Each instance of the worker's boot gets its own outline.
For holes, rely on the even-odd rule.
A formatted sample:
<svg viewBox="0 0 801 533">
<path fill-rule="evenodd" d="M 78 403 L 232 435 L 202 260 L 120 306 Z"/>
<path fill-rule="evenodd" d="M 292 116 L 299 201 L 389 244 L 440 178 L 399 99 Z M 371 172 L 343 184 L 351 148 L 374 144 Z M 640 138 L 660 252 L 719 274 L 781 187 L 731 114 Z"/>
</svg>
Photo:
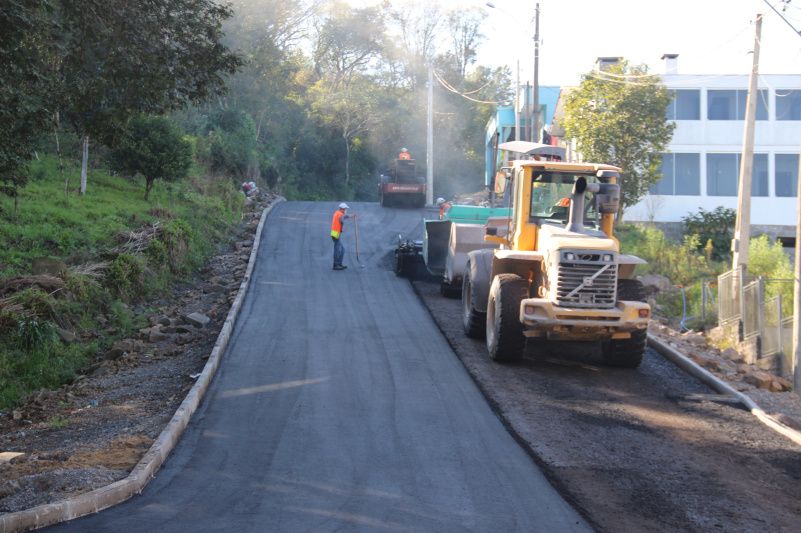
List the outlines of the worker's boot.
<svg viewBox="0 0 801 533">
<path fill-rule="evenodd" d="M 347 267 L 344 265 L 334 265 L 333 270 L 345 270 Z"/>
</svg>

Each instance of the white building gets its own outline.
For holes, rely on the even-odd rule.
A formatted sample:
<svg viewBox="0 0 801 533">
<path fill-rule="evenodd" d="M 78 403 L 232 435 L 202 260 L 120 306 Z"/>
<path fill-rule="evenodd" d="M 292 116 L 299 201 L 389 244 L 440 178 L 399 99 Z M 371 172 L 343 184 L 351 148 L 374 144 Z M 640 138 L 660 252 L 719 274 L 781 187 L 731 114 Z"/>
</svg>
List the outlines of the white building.
<svg viewBox="0 0 801 533">
<path fill-rule="evenodd" d="M 662 82 L 676 95 L 667 116 L 676 122 L 673 138 L 663 159 L 663 178 L 641 202 L 625 211 L 627 221 L 649 221 L 678 224 L 684 216 L 699 209 L 712 210 L 719 206 L 736 208 L 740 155 L 742 148 L 746 99 L 749 80 L 747 75 L 682 75 L 676 73 L 677 55 L 665 54 L 666 72 Z M 759 78 L 759 94 L 755 132 L 751 220 L 754 233 L 768 233 L 774 236 L 794 237 L 796 215 L 795 210 L 799 152 L 801 148 L 801 75 L 781 75 L 761 74 Z"/>
</svg>

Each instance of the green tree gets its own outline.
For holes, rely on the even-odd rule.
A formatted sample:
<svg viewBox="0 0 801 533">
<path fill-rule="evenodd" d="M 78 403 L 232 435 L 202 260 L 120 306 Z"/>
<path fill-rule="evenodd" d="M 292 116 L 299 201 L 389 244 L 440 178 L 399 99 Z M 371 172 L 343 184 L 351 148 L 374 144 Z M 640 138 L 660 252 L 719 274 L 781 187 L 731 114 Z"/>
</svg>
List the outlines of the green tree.
<svg viewBox="0 0 801 533">
<path fill-rule="evenodd" d="M 335 84 L 325 79 L 318 81 L 309 91 L 309 96 L 312 103 L 312 112 L 319 117 L 322 122 L 334 128 L 341 136 L 345 149 L 345 185 L 349 185 L 351 177 L 350 167 L 353 144 L 357 137 L 367 133 L 375 117 L 376 103 L 375 86 L 371 84 L 369 79 L 364 77 L 352 78 L 348 84 L 337 89 Z"/>
<path fill-rule="evenodd" d="M 145 178 L 145 200 L 147 200 L 155 180 L 173 181 L 186 177 L 191 164 L 192 152 L 190 143 L 183 139 L 181 132 L 169 119 L 159 116 L 139 116 L 132 119 L 124 135 L 111 154 L 111 165 L 113 169 L 133 177 L 138 174 Z"/>
<path fill-rule="evenodd" d="M 328 77 L 328 83 L 333 82 L 336 87 L 348 83 L 356 73 L 366 74 L 373 62 L 381 57 L 384 46 L 385 23 L 382 10 L 378 7 L 352 8 L 342 1 L 335 0 L 330 3 L 328 11 L 320 22 L 317 31 L 314 53 L 315 72 L 320 77 Z"/>
<path fill-rule="evenodd" d="M 62 0 L 58 9 L 62 31 L 62 52 L 58 61 L 62 89 L 61 93 L 64 115 L 83 139 L 81 193 L 85 193 L 89 136 L 112 145 L 128 119 L 138 113 L 164 113 L 224 92 L 225 76 L 235 72 L 241 63 L 241 59 L 221 44 L 223 21 L 231 15 L 230 8 L 213 0 L 154 0 L 147 2 L 130 2 L 123 0 L 88 0 L 77 2 Z"/>
<path fill-rule="evenodd" d="M 235 176 L 238 180 L 250 177 L 257 164 L 256 144 L 257 144 L 256 128 L 253 121 L 249 115 L 242 111 L 231 109 L 224 109 L 213 113 L 209 122 L 209 163 L 212 170 Z"/>
<path fill-rule="evenodd" d="M 576 139 L 579 150 L 586 161 L 613 164 L 622 168 L 621 184 L 621 203 L 617 221 L 622 221 L 624 209 L 637 203 L 660 178 L 661 154 L 671 139 L 675 124 L 666 120 L 666 110 L 672 98 L 657 76 L 647 76 L 647 66 L 630 66 L 625 60 L 602 72 L 594 72 L 584 75 L 580 86 L 567 95 L 564 117 L 562 123 L 567 137 Z"/>
<path fill-rule="evenodd" d="M 33 0 L 20 0 L 0 5 L 0 191 L 14 199 L 16 212 L 20 189 L 27 183 L 27 165 L 33 155 L 36 140 L 51 122 L 54 112 L 51 95 L 54 79 L 48 63 L 52 53 L 51 42 L 55 27 L 49 2 Z"/>
</svg>

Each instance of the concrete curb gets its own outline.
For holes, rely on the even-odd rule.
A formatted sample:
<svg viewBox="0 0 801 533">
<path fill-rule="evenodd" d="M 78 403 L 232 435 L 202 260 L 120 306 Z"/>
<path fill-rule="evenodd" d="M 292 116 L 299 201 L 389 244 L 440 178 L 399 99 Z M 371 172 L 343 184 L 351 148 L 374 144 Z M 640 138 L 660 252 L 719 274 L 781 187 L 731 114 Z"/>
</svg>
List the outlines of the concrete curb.
<svg viewBox="0 0 801 533">
<path fill-rule="evenodd" d="M 648 344 L 667 359 L 686 372 L 722 394 L 730 395 L 735 398 L 761 422 L 773 430 L 801 446 L 801 432 L 787 426 L 777 420 L 766 413 L 747 395 L 735 389 L 730 385 L 702 367 L 660 339 L 648 333 Z"/>
<path fill-rule="evenodd" d="M 203 371 L 167 425 L 147 452 L 126 478 L 83 494 L 53 503 L 45 504 L 22 511 L 0 515 L 0 533 L 7 533 L 40 528 L 95 513 L 124 501 L 141 492 L 160 468 L 179 440 L 214 377 L 231 335 L 249 284 L 259 247 L 262 232 L 266 219 L 274 207 L 286 199 L 279 197 L 268 207 L 264 209 L 255 235 L 248 265 L 236 297 L 231 307 Z"/>
</svg>

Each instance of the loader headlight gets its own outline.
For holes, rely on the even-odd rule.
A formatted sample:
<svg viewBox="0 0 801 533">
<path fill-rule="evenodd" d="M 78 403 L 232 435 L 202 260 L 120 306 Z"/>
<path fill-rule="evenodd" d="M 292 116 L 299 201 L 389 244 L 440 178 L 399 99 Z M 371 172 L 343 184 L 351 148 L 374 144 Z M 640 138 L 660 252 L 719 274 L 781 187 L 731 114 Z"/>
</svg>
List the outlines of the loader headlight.
<svg viewBox="0 0 801 533">
<path fill-rule="evenodd" d="M 603 259 L 604 262 L 612 262 L 613 260 L 613 255 L 611 254 L 604 254 L 602 259 Z"/>
<path fill-rule="evenodd" d="M 575 259 L 575 254 L 570 252 L 566 252 L 564 256 L 565 260 L 570 261 L 576 260 Z"/>
</svg>

